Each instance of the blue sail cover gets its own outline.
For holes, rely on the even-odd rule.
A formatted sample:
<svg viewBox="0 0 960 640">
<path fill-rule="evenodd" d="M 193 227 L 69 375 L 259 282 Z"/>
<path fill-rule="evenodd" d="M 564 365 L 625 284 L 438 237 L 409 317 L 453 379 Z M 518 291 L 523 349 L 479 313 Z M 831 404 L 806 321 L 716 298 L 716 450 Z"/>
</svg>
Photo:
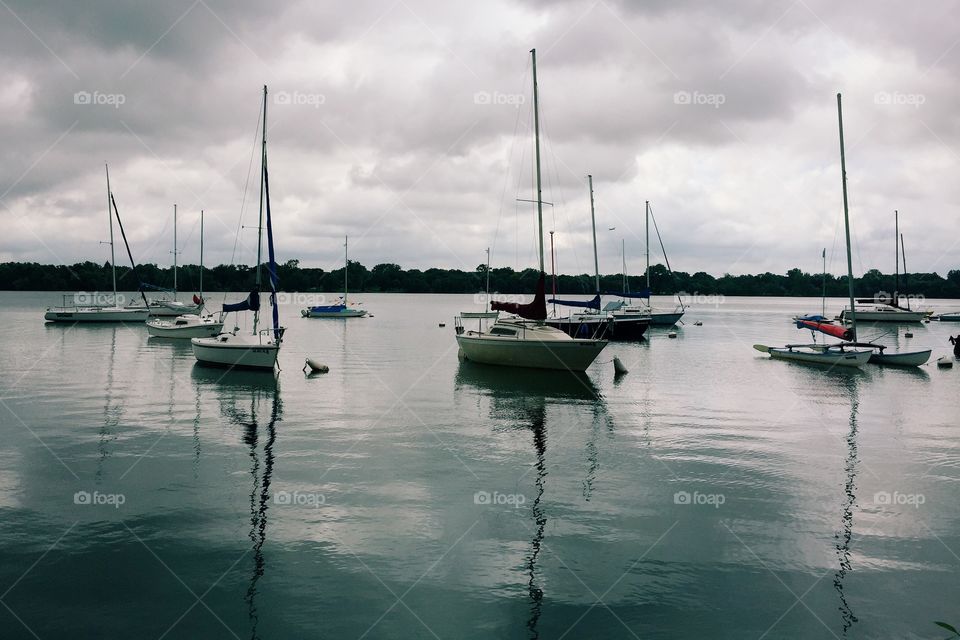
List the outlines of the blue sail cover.
<svg viewBox="0 0 960 640">
<path fill-rule="evenodd" d="M 264 149 L 263 168 L 264 191 L 266 199 L 266 223 L 268 243 L 268 275 L 270 290 L 270 301 L 272 308 L 272 316 L 274 335 L 275 341 L 279 343 L 282 333 L 279 327 L 279 313 L 276 301 L 276 292 L 278 285 L 277 264 L 276 266 L 275 255 L 272 226 L 267 165 L 265 151 Z"/>
<path fill-rule="evenodd" d="M 250 293 L 247 299 L 238 303 L 232 304 L 223 304 L 223 312 L 257 311 L 260 309 L 260 301 L 259 292 L 253 289 Z"/>
<path fill-rule="evenodd" d="M 347 309 L 346 305 L 340 304 L 335 305 L 317 306 L 308 308 L 311 312 L 324 313 L 338 313 Z"/>
<path fill-rule="evenodd" d="M 649 299 L 651 293 L 649 289 L 644 289 L 637 292 L 612 292 L 608 291 L 602 292 L 606 295 L 610 295 L 626 298 L 645 298 Z"/>
<path fill-rule="evenodd" d="M 601 300 L 598 294 L 594 298 L 588 301 L 578 301 L 570 300 L 550 299 L 546 302 L 565 306 L 585 308 L 600 310 Z"/>
</svg>

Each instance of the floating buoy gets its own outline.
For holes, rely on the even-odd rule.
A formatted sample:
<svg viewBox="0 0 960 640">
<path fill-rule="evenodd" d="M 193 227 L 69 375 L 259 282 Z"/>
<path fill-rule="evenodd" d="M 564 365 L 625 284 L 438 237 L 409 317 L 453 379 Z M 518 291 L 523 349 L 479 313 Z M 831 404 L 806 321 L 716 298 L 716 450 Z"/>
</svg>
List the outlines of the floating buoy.
<svg viewBox="0 0 960 640">
<path fill-rule="evenodd" d="M 913 333 L 911 332 L 905 332 L 904 337 L 907 338 L 911 338 L 913 337 Z"/>
<path fill-rule="evenodd" d="M 702 326 L 702 321 L 697 321 L 693 324 L 696 326 Z"/>
<path fill-rule="evenodd" d="M 314 360 L 310 358 L 306 358 L 304 368 L 303 366 L 303 371 L 305 371 L 309 368 L 311 374 L 318 373 L 325 373 L 329 372 L 329 367 Z"/>
<path fill-rule="evenodd" d="M 445 327 L 445 323 L 442 322 L 437 325 L 441 328 L 443 328 Z"/>
<path fill-rule="evenodd" d="M 937 361 L 937 366 L 940 368 L 952 368 L 954 362 L 946 356 L 941 356 Z"/>
<path fill-rule="evenodd" d="M 677 338 L 677 333 L 674 331 L 672 331 L 668 333 L 668 338 L 674 339 Z"/>
<path fill-rule="evenodd" d="M 615 375 L 622 375 L 628 373 L 628 369 L 624 366 L 618 356 L 615 356 L 613 360 L 614 367 L 615 371 Z"/>
</svg>

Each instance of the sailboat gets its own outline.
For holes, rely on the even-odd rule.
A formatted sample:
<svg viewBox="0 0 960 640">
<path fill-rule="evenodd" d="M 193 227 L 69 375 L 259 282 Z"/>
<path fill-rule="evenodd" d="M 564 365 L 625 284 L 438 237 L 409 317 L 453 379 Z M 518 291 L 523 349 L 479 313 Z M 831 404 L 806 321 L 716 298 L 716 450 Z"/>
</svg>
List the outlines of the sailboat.
<svg viewBox="0 0 960 640">
<path fill-rule="evenodd" d="M 899 276 L 900 258 L 900 252 L 902 244 L 902 237 L 899 233 L 898 211 L 895 210 L 895 283 L 893 295 L 889 300 L 874 298 L 862 298 L 855 301 L 858 305 L 867 305 L 857 309 L 856 314 L 857 319 L 862 322 L 886 322 L 905 323 L 922 322 L 928 314 L 923 311 L 909 309 L 909 298 L 907 298 L 907 308 L 900 306 L 900 280 Z M 840 321 L 848 322 L 849 309 L 844 309 L 839 316 Z M 906 268 L 904 263 L 904 275 L 906 279 Z"/>
<path fill-rule="evenodd" d="M 302 317 L 307 318 L 348 318 L 363 317 L 367 315 L 367 311 L 359 308 L 350 308 L 348 302 L 348 271 L 349 265 L 348 252 L 348 237 L 345 236 L 345 244 L 344 293 L 339 304 L 316 306 L 301 310 Z"/>
<path fill-rule="evenodd" d="M 550 303 L 587 309 L 585 311 L 571 314 L 565 317 L 547 318 L 546 323 L 551 326 L 562 330 L 574 337 L 589 337 L 619 339 L 640 339 L 650 325 L 650 317 L 645 315 L 611 315 L 610 310 L 619 308 L 619 303 L 614 303 L 614 306 L 601 309 L 602 304 L 595 219 L 594 194 L 592 184 L 592 175 L 588 175 L 595 273 L 595 297 L 589 301 L 561 300 L 554 298 L 547 301 Z"/>
<path fill-rule="evenodd" d="M 223 324 L 222 312 L 216 315 L 211 314 L 203 315 L 196 313 L 185 313 L 170 320 L 153 317 L 146 322 L 148 333 L 154 337 L 184 339 L 214 336 L 221 333 Z M 198 310 L 203 307 L 203 213 L 201 209 L 200 228 L 200 291 L 199 296 L 195 297 Z"/>
<path fill-rule="evenodd" d="M 461 312 L 460 317 L 463 319 L 477 319 L 481 320 L 488 319 L 495 319 L 499 317 L 499 312 L 489 310 L 490 306 L 490 250 L 489 246 L 486 250 L 487 261 L 485 274 L 486 278 L 485 303 L 485 310 L 482 312 Z"/>
<path fill-rule="evenodd" d="M 831 344 L 789 344 L 783 347 L 771 347 L 764 345 L 753 345 L 756 350 L 767 353 L 774 359 L 787 360 L 809 364 L 850 367 L 858 368 L 867 363 L 874 351 L 872 347 L 864 349 L 856 340 L 856 310 L 851 315 L 851 325 L 849 339 L 853 342 L 842 342 Z M 837 93 L 837 99 L 844 215 L 846 242 L 848 285 L 848 292 L 851 309 L 855 309 L 853 304 L 854 296 L 850 242 L 850 231 L 843 132 L 841 94 Z"/>
<path fill-rule="evenodd" d="M 623 305 L 618 309 L 613 311 L 615 320 L 642 315 L 648 316 L 651 326 L 672 326 L 679 322 L 686 311 L 681 301 L 675 310 L 669 312 L 656 309 L 651 304 L 650 249 L 650 222 L 652 214 L 649 201 L 645 201 L 646 258 L 646 267 L 645 271 L 646 285 L 644 290 L 632 294 L 627 287 L 626 269 L 624 263 L 624 290 L 615 294 L 623 298 L 635 298 L 648 300 L 645 305 Z M 663 243 L 654 219 L 655 229 L 663 251 Z M 669 262 L 664 249 L 664 258 L 669 269 Z"/>
<path fill-rule="evenodd" d="M 127 251 L 134 269 L 135 268 L 116 205 L 110 186 L 108 166 L 105 165 L 108 201 L 108 217 L 110 233 L 110 244 L 113 297 L 113 304 L 109 306 L 70 306 L 66 304 L 68 296 L 64 296 L 64 305 L 59 307 L 51 307 L 46 310 L 44 317 L 45 321 L 58 322 L 143 322 L 149 315 L 144 296 L 144 307 L 134 308 L 123 307 L 118 304 L 113 225 L 113 221 L 115 213 Z"/>
<path fill-rule="evenodd" d="M 173 261 L 173 300 L 158 300 L 153 302 L 150 306 L 151 316 L 176 316 L 186 314 L 198 314 L 202 308 L 202 294 L 190 304 L 177 300 L 178 287 L 177 283 L 178 267 L 177 257 L 179 252 L 177 245 L 177 205 L 174 203 L 174 234 Z"/>
<path fill-rule="evenodd" d="M 543 323 L 547 316 L 544 289 L 545 284 L 542 189 L 539 136 L 539 110 L 536 68 L 536 49 L 531 52 L 533 76 L 534 130 L 536 161 L 536 196 L 539 242 L 539 276 L 534 300 L 526 304 L 495 302 L 491 304 L 491 310 L 508 312 L 517 315 L 498 319 L 486 332 L 465 330 L 460 316 L 455 319 L 456 337 L 462 359 L 489 365 L 561 370 L 576 372 L 585 371 L 607 344 L 606 340 L 573 338 L 561 330 Z"/>
<path fill-rule="evenodd" d="M 263 85 L 263 94 L 261 171 L 256 278 L 256 286 L 245 300 L 235 304 L 223 304 L 223 313 L 248 311 L 253 312 L 253 328 L 250 334 L 240 333 L 239 329 L 211 337 L 192 338 L 191 343 L 194 354 L 198 362 L 211 365 L 265 369 L 274 370 L 285 329 L 279 325 L 279 314 L 276 297 L 278 282 L 269 192 L 266 131 L 267 109 L 267 86 Z M 262 251 L 264 227 L 267 233 L 269 299 L 272 312 L 272 328 L 264 329 L 259 328 Z"/>
</svg>

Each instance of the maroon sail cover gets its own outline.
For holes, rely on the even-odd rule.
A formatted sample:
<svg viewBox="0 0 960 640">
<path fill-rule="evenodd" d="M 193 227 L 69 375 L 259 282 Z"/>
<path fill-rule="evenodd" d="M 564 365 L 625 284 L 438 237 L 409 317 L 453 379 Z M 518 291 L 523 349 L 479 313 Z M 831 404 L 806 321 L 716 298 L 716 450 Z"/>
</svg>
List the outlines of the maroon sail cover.
<svg viewBox="0 0 960 640">
<path fill-rule="evenodd" d="M 547 316 L 546 310 L 545 293 L 545 275 L 541 272 L 538 282 L 534 299 L 531 303 L 523 304 L 504 302 L 491 302 L 491 310 L 496 311 L 504 311 L 509 313 L 513 313 L 523 318 L 531 320 L 545 320 Z"/>
<path fill-rule="evenodd" d="M 852 331 L 843 326 L 827 323 L 808 320 L 801 320 L 797 322 L 797 327 L 801 328 L 805 327 L 815 331 L 819 331 L 837 338 L 844 340 L 852 340 Z"/>
</svg>

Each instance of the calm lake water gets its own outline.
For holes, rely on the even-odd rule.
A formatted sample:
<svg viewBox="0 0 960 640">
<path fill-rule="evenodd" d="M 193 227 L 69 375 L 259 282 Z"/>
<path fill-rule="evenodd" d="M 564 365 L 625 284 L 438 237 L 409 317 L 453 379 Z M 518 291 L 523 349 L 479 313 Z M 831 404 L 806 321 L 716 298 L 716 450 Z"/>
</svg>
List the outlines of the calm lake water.
<svg viewBox="0 0 960 640">
<path fill-rule="evenodd" d="M 0 635 L 4 638 L 943 638 L 933 620 L 960 623 L 960 369 L 830 371 L 771 360 L 750 345 L 809 341 L 787 321 L 792 314 L 819 310 L 820 299 L 729 299 L 692 306 L 674 340 L 662 329 L 636 345 L 611 343 L 584 378 L 486 368 L 457 361 L 453 314 L 474 307 L 472 296 L 357 294 L 375 317 L 351 321 L 303 320 L 293 303 L 280 310 L 287 332 L 278 376 L 198 368 L 189 346 L 149 338 L 140 326 L 44 326 L 42 313 L 59 295 L 3 293 L 0 347 Z M 933 346 L 934 357 L 951 353 L 946 337 L 960 326 L 933 322 L 886 339 L 902 347 Z M 331 366 L 328 374 L 309 378 L 299 371 L 307 354 Z M 616 354 L 631 371 L 615 381 L 611 360 Z M 927 301 L 941 311 L 960 303 Z"/>
</svg>

